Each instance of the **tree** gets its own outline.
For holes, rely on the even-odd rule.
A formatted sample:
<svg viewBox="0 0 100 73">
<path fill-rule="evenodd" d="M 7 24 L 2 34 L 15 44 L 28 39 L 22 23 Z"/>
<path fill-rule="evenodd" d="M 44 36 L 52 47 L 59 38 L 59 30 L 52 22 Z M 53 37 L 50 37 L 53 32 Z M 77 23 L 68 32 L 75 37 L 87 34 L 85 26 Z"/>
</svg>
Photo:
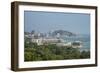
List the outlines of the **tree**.
<svg viewBox="0 0 100 73">
<path fill-rule="evenodd" d="M 59 46 L 59 47 L 55 44 L 51 44 L 41 45 L 37 45 L 37 43 L 33 43 L 31 42 L 29 43 L 25 43 L 25 53 L 24 54 L 25 58 L 24 56 L 25 61 L 34 61 L 49 60 L 57 60 L 72 59 L 79 59 L 90 58 L 90 52 L 89 51 L 85 51 L 79 52 L 81 51 L 77 48 L 74 48 L 66 46 Z"/>
<path fill-rule="evenodd" d="M 33 56 L 32 52 L 25 52 L 24 56 L 24 60 L 27 61 L 32 61 L 33 60 Z"/>
<path fill-rule="evenodd" d="M 82 51 L 80 57 L 80 58 L 84 58 L 82 59 L 86 58 L 90 58 L 90 52 L 88 51 Z"/>
</svg>

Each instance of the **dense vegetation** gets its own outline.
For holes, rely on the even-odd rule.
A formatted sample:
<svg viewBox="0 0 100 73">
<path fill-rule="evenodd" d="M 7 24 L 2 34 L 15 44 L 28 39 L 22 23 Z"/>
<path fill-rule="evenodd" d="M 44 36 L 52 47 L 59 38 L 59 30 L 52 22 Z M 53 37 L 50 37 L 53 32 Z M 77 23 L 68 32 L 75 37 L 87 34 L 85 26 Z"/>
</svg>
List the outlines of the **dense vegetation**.
<svg viewBox="0 0 100 73">
<path fill-rule="evenodd" d="M 24 58 L 25 61 L 33 61 L 48 60 L 56 60 L 71 59 L 83 59 L 90 58 L 90 52 L 88 51 L 84 51 L 80 52 L 79 49 L 70 47 L 65 46 L 67 47 L 63 46 L 59 47 L 54 44 L 39 45 L 38 45 L 35 43 L 30 43 L 32 42 L 28 43 L 25 42 Z"/>
</svg>

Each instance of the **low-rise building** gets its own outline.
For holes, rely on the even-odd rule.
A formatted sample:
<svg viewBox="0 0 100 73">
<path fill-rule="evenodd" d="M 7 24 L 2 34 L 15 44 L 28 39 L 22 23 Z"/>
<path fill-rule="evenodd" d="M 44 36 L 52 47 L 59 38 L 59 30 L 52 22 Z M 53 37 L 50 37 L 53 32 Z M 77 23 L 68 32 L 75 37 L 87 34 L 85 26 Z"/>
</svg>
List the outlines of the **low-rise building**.
<svg viewBox="0 0 100 73">
<path fill-rule="evenodd" d="M 37 45 L 45 45 L 45 44 L 56 44 L 57 46 L 69 46 L 69 47 L 73 47 L 73 48 L 81 48 L 82 47 L 82 42 L 79 41 L 67 42 L 64 39 L 60 38 L 59 34 L 58 34 L 58 37 L 50 37 L 50 36 L 45 36 L 43 34 L 40 34 L 40 33 L 29 34 L 28 32 L 25 36 L 25 39 L 27 39 L 29 43 L 29 41 L 34 43 L 37 43 Z M 59 37 L 59 38 L 58 37 Z"/>
</svg>

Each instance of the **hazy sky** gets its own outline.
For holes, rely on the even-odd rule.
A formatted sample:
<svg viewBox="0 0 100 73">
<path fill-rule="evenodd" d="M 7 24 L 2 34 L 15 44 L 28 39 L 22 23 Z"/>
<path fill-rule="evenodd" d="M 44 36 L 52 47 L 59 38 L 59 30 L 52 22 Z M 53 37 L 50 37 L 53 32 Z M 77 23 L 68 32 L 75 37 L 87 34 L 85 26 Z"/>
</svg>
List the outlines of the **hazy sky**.
<svg viewBox="0 0 100 73">
<path fill-rule="evenodd" d="M 90 16 L 89 14 L 77 13 L 69 13 L 53 12 L 45 12 L 29 11 L 25 11 L 24 14 L 25 18 L 24 16 L 25 31 L 32 32 L 30 31 L 34 30 L 38 32 L 46 33 L 50 31 L 59 30 L 66 30 L 74 33 L 83 34 L 89 34 L 90 32 Z"/>
</svg>

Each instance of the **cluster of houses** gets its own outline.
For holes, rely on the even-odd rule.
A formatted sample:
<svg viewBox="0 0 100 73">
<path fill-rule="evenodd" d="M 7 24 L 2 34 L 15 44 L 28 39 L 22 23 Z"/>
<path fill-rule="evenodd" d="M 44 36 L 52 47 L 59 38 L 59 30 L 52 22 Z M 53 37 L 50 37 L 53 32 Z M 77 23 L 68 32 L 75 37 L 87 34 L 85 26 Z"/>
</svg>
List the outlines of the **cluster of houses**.
<svg viewBox="0 0 100 73">
<path fill-rule="evenodd" d="M 26 38 L 28 40 L 26 42 L 28 43 L 29 42 L 37 43 L 37 45 L 52 44 L 56 44 L 58 46 L 70 46 L 74 48 L 78 48 L 82 47 L 82 43 L 79 41 L 70 42 L 66 42 L 65 40 L 60 37 L 60 36 L 58 32 L 57 36 L 53 37 L 54 36 L 49 36 L 49 34 L 35 33 L 27 33 L 25 32 L 24 36 L 26 41 Z"/>
</svg>

